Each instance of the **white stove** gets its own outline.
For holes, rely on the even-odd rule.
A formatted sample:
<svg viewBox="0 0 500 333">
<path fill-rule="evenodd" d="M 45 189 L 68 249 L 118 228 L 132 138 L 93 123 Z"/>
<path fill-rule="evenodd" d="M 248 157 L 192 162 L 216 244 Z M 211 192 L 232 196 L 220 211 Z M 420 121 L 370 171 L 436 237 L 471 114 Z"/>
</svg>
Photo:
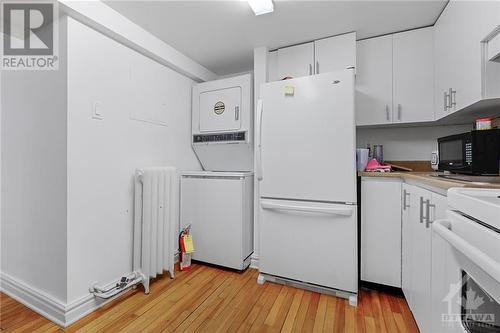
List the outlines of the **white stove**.
<svg viewBox="0 0 500 333">
<path fill-rule="evenodd" d="M 450 206 L 464 214 L 474 218 L 491 227 L 500 230 L 500 189 L 461 188 L 453 188 L 448 191 L 448 202 Z"/>
<path fill-rule="evenodd" d="M 443 278 L 437 276 L 438 283 L 433 279 L 433 299 L 437 300 L 437 308 L 432 309 L 434 313 L 438 312 L 443 316 L 440 325 L 433 328 L 445 332 L 500 332 L 500 189 L 458 188 L 448 189 L 448 200 L 449 208 L 446 219 L 433 221 L 433 266 L 439 270 Z M 444 302 L 449 302 L 446 311 L 438 309 L 440 305 Z M 436 295 L 441 285 L 447 294 Z"/>
</svg>

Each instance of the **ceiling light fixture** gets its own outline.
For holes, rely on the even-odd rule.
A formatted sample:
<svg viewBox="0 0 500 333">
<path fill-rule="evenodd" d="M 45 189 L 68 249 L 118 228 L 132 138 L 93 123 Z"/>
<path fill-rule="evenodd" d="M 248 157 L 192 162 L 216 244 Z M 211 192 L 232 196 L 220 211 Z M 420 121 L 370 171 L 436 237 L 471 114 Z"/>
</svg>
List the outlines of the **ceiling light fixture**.
<svg viewBox="0 0 500 333">
<path fill-rule="evenodd" d="M 247 0 L 251 8 L 255 14 L 256 16 L 273 12 L 274 8 L 273 1 L 271 0 Z"/>
</svg>

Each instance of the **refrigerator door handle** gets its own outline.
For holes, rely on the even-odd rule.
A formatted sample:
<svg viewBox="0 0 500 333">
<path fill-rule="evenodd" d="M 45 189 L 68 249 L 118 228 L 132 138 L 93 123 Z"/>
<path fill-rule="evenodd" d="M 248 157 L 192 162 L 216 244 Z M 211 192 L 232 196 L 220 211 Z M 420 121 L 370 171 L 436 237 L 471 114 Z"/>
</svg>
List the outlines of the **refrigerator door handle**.
<svg viewBox="0 0 500 333">
<path fill-rule="evenodd" d="M 257 114 L 259 118 L 259 126 L 258 141 L 257 146 L 258 150 L 257 157 L 257 180 L 260 181 L 263 179 L 262 162 L 262 131 L 263 109 L 263 101 L 259 98 L 257 105 Z"/>
<path fill-rule="evenodd" d="M 351 216 L 353 213 L 353 207 L 321 207 L 301 205 L 287 204 L 280 204 L 272 202 L 265 201 L 261 201 L 261 207 L 264 209 L 276 210 L 301 212 L 308 213 L 317 213 L 330 215 Z"/>
</svg>

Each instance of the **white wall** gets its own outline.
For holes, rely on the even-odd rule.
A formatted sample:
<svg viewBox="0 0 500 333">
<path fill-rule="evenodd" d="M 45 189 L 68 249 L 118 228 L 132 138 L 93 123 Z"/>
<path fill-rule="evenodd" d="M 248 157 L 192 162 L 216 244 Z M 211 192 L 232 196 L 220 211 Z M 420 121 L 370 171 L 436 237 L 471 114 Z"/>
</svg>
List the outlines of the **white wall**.
<svg viewBox="0 0 500 333">
<path fill-rule="evenodd" d="M 1 272 L 3 276 L 7 275 L 39 292 L 45 293 L 63 303 L 66 299 L 66 134 L 67 128 L 66 105 L 66 73 L 64 59 L 64 36 L 60 37 L 60 68 L 56 71 L 3 71 L 1 81 L 1 108 L 2 112 L 1 145 L 2 156 L 1 187 L 2 210 L 1 214 Z"/>
<path fill-rule="evenodd" d="M 384 149 L 384 160 L 408 161 L 430 160 L 432 151 L 437 149 L 437 138 L 449 135 L 470 131 L 473 127 L 470 125 L 457 125 L 453 126 L 414 127 L 398 128 L 357 128 L 357 148 L 365 148 L 367 144 L 382 144 Z"/>
<path fill-rule="evenodd" d="M 125 45 L 140 52 L 146 56 L 159 62 L 197 81 L 205 81 L 217 79 L 217 75 L 210 71 L 175 49 L 141 27 L 134 23 L 126 17 L 120 14 L 103 2 L 98 0 L 90 1 L 58 0 L 62 12 L 67 14 L 105 34 Z"/>
<path fill-rule="evenodd" d="M 88 288 L 93 281 L 107 283 L 132 270 L 133 210 L 133 175 L 136 168 L 147 166 L 172 165 L 180 169 L 199 170 L 200 166 L 191 148 L 190 141 L 191 88 L 193 81 L 143 56 L 70 18 L 68 24 L 68 185 L 68 304 L 88 294 Z M 166 119 L 166 126 L 129 119 L 131 115 L 141 115 Z M 92 119 L 92 104 L 97 101 L 102 104 L 103 120 Z"/>
</svg>

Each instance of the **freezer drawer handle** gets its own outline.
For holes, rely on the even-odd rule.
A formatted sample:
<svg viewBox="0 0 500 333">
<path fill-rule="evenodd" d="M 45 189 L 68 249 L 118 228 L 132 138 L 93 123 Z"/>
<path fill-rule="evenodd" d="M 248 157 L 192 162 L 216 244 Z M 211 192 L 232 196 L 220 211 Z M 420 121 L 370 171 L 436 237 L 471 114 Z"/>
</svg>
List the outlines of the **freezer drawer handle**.
<svg viewBox="0 0 500 333">
<path fill-rule="evenodd" d="M 496 261 L 480 250 L 456 234 L 452 230 L 452 221 L 444 219 L 434 221 L 433 230 L 451 245 L 467 257 L 495 280 L 500 282 L 500 263 Z"/>
<path fill-rule="evenodd" d="M 310 213 L 318 213 L 332 215 L 351 216 L 353 212 L 353 208 L 331 208 L 308 206 L 292 205 L 288 205 L 266 202 L 261 203 L 262 208 L 267 209 L 277 210 L 294 211 Z"/>
</svg>

